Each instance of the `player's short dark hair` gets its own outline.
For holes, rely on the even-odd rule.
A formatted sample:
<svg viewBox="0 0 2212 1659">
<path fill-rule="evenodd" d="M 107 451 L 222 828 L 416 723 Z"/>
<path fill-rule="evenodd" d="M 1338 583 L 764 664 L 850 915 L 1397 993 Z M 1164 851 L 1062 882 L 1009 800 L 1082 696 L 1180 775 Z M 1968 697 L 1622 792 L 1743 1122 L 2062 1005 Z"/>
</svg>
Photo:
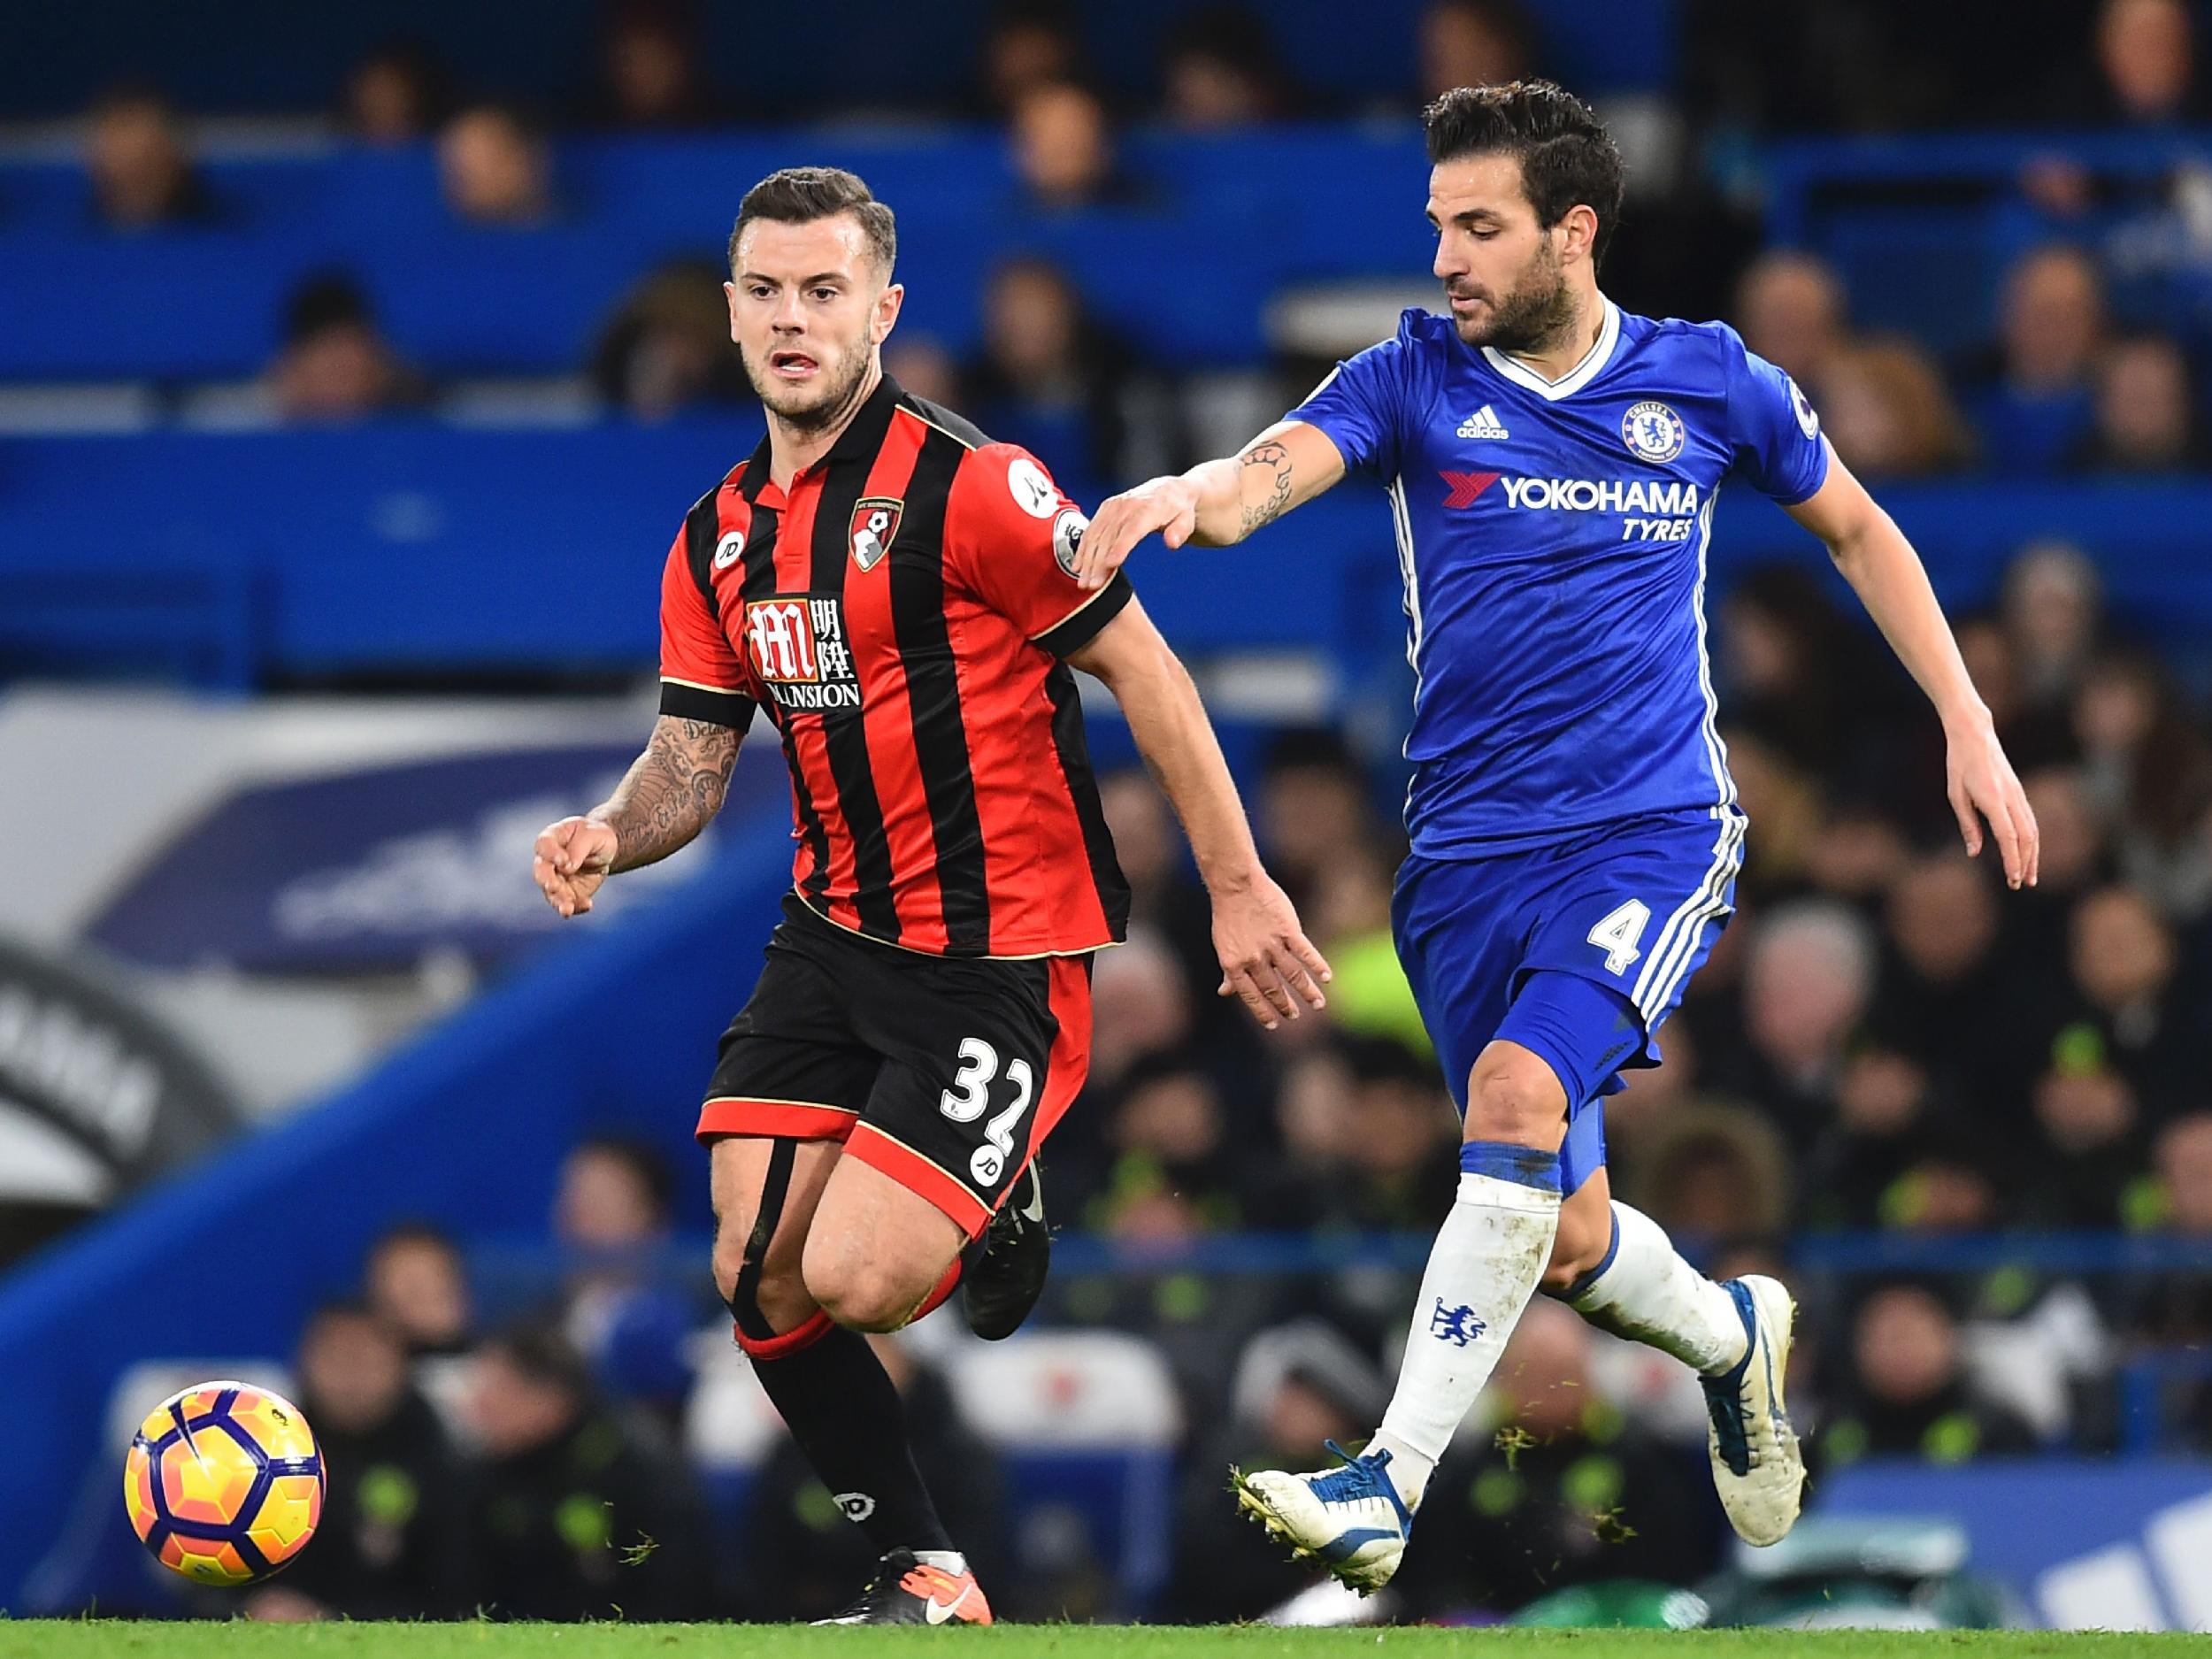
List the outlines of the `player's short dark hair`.
<svg viewBox="0 0 2212 1659">
<path fill-rule="evenodd" d="M 1422 118 L 1432 164 L 1491 153 L 1510 154 L 1521 164 L 1524 190 L 1542 228 L 1550 229 L 1577 204 L 1591 207 L 1599 219 L 1593 248 L 1594 265 L 1601 264 L 1619 215 L 1624 192 L 1624 166 L 1617 147 L 1589 105 L 1549 81 L 1539 79 L 1448 90 L 1425 108 Z"/>
<path fill-rule="evenodd" d="M 847 170 L 827 167 L 796 167 L 780 170 L 757 183 L 742 198 L 728 243 L 728 262 L 734 272 L 740 239 L 748 225 L 757 220 L 801 224 L 849 213 L 862 228 L 887 280 L 896 259 L 895 219 L 889 206 L 875 198 L 863 179 Z"/>
</svg>

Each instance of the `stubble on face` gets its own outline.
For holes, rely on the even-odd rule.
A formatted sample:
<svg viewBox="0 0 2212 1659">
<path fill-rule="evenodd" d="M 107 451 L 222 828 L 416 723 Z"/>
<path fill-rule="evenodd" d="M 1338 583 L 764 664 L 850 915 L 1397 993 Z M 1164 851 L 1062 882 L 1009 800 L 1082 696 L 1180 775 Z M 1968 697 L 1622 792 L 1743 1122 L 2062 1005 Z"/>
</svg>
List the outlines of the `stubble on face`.
<svg viewBox="0 0 2212 1659">
<path fill-rule="evenodd" d="M 1479 318 L 1455 317 L 1455 327 L 1464 343 L 1478 348 L 1487 347 L 1509 355 L 1533 355 L 1557 346 L 1570 334 L 1577 319 L 1577 308 L 1552 241 L 1545 235 L 1512 289 Z"/>
<path fill-rule="evenodd" d="M 768 371 L 765 362 L 757 363 L 749 351 L 741 351 L 741 360 L 754 390 L 766 410 L 786 426 L 800 432 L 821 431 L 838 423 L 857 403 L 872 357 L 864 337 L 856 343 L 833 348 L 816 339 L 804 348 L 819 361 L 823 372 L 819 387 L 803 390 L 784 386 Z"/>
</svg>

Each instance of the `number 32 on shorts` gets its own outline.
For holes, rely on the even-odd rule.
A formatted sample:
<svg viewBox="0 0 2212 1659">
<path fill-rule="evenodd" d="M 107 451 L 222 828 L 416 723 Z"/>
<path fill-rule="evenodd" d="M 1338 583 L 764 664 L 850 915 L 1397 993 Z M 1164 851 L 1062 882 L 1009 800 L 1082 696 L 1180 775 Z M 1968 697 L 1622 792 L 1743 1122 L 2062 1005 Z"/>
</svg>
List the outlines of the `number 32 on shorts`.
<svg viewBox="0 0 2212 1659">
<path fill-rule="evenodd" d="M 1639 943 L 1651 915 L 1648 907 L 1640 901 L 1632 899 L 1617 907 L 1594 926 L 1586 938 L 1588 943 L 1606 951 L 1605 966 L 1609 972 L 1619 977 L 1640 956 Z"/>
<path fill-rule="evenodd" d="M 1033 1070 L 1025 1059 L 1016 1057 L 1005 1066 L 1005 1077 L 1015 1091 L 1010 1102 L 983 1125 L 987 1144 L 975 1148 L 970 1160 L 970 1175 L 980 1187 L 995 1187 L 1013 1154 L 1015 1127 L 1031 1103 L 1033 1087 Z M 976 1121 L 988 1107 L 988 1087 L 999 1073 L 1000 1057 L 994 1045 L 980 1038 L 972 1037 L 963 1041 L 957 1050 L 962 1063 L 950 1088 L 942 1093 L 940 1110 L 948 1119 L 963 1125 Z"/>
</svg>

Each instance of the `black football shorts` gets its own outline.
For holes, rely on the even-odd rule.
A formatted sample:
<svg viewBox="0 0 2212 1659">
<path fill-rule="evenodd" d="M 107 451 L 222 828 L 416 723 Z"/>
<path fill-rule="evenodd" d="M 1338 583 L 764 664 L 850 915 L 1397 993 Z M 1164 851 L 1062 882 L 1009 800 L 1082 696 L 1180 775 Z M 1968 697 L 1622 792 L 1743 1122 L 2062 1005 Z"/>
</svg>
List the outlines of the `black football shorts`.
<svg viewBox="0 0 2212 1659">
<path fill-rule="evenodd" d="M 765 949 L 765 964 L 750 998 L 726 1032 L 695 1133 L 703 1144 L 729 1134 L 832 1140 L 943 1210 L 972 1238 L 980 1234 L 1010 1185 L 1078 1094 L 1087 1072 L 1091 1038 L 1090 956 L 951 959 L 864 939 L 826 919 L 793 892 Z"/>
</svg>

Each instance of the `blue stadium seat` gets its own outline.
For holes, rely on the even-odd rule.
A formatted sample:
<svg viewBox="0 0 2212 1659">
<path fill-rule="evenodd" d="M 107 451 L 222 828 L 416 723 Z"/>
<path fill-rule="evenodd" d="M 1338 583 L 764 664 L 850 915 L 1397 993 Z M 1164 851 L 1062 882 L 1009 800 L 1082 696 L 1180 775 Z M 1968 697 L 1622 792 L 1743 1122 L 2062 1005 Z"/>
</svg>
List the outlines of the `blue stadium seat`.
<svg viewBox="0 0 2212 1659">
<path fill-rule="evenodd" d="M 2042 241 L 2072 241 L 2093 248 L 2129 216 L 2159 199 L 2162 181 L 2178 167 L 2201 168 L 2209 151 L 2201 134 L 2170 128 L 2157 132 L 2068 131 L 1810 140 L 1775 144 L 1766 157 L 1769 242 L 1824 255 L 1836 265 L 1852 297 L 1855 321 L 1864 326 L 1907 331 L 1940 351 L 1956 350 L 1991 337 L 2003 273 L 2022 252 Z M 2045 216 L 2024 196 L 2021 178 L 2032 164 L 2056 157 L 2082 171 L 2114 201 L 2098 210 L 2062 222 Z M 2163 319 L 2167 326 L 2204 332 L 2187 297 Z M 2141 297 L 2122 293 L 2123 310 Z"/>
<path fill-rule="evenodd" d="M 559 149 L 560 214 L 542 229 L 486 229 L 457 223 L 442 204 L 429 146 L 220 164 L 207 170 L 219 211 L 207 224 L 118 236 L 96 229 L 78 170 L 45 164 L 0 166 L 0 380 L 211 379 L 257 373 L 277 348 L 284 299 L 307 274 L 335 267 L 358 275 L 402 355 L 436 373 L 555 373 L 580 369 L 599 329 L 633 281 L 679 254 L 718 257 L 744 187 L 798 158 L 853 166 L 902 212 L 902 274 L 910 288 L 909 322 L 964 354 L 979 339 L 981 283 L 995 263 L 1014 253 L 1044 253 L 1064 263 L 1094 306 L 1158 362 L 1182 370 L 1262 360 L 1265 299 L 1286 282 L 1418 272 L 1428 257 L 1419 210 L 1425 166 L 1417 134 L 1404 126 L 1373 133 L 1319 127 L 1205 138 L 1150 134 L 1127 147 L 1135 204 L 1043 213 L 1024 201 L 998 135 L 958 128 L 895 141 L 844 136 L 573 140 Z"/>
</svg>

